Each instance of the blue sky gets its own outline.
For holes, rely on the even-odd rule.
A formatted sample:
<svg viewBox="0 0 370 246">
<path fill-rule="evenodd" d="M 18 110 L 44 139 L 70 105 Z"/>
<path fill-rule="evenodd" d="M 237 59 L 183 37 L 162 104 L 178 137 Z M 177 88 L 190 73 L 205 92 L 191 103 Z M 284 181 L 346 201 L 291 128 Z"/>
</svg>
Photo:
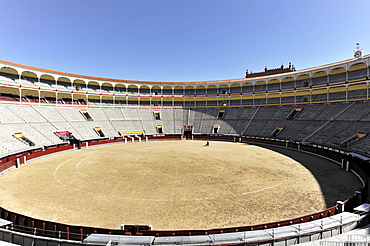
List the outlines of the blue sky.
<svg viewBox="0 0 370 246">
<path fill-rule="evenodd" d="M 356 43 L 360 43 L 367 55 L 370 50 L 370 0 L 314 0 L 308 1 L 294 0 L 266 0 L 262 1 L 240 0 L 122 0 L 97 1 L 93 0 L 66 0 L 62 1 L 40 0 L 0 0 L 1 6 L 0 21 L 1 25 L 0 46 L 0 59 L 32 66 L 72 73 L 110 78 L 169 82 L 174 81 L 199 81 L 244 78 L 246 69 L 255 72 L 262 71 L 265 66 L 271 68 L 292 62 L 297 70 L 326 64 L 351 58 Z"/>
</svg>

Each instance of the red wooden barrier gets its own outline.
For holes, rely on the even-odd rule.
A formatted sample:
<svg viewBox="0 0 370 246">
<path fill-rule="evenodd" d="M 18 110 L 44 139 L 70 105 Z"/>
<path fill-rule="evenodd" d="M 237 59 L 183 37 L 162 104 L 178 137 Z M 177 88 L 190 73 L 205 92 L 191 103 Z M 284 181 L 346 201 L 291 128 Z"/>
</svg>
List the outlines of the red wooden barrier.
<svg viewBox="0 0 370 246">
<path fill-rule="evenodd" d="M 67 225 L 46 221 L 36 219 L 12 212 L 0 207 L 0 217 L 4 219 L 13 221 L 15 226 L 20 226 L 36 228 L 42 230 L 44 233 L 46 230 L 53 231 L 54 237 L 59 237 L 59 231 L 61 231 L 62 238 L 67 239 L 84 241 L 83 240 L 87 234 L 95 233 L 124 235 L 143 235 L 147 236 L 151 235 L 156 236 L 206 235 L 220 233 L 257 230 L 282 226 L 306 222 L 335 215 L 338 211 L 338 207 L 332 207 L 320 212 L 293 219 L 257 225 L 227 228 L 222 228 L 206 230 L 187 230 L 165 231 L 158 231 L 138 230 L 133 232 L 121 230 L 112 230 L 101 228 L 84 227 Z M 42 156 L 72 149 L 74 146 L 67 144 L 61 144 L 63 145 L 50 146 L 38 149 L 30 150 L 0 159 L 0 171 L 3 171 L 15 165 L 18 157 L 23 163 L 23 155 L 29 160 Z M 118 138 L 116 139 L 108 139 L 87 141 L 90 146 L 102 144 L 123 142 L 123 138 Z M 219 136 L 215 137 L 209 136 L 202 136 L 196 139 L 209 139 L 227 141 L 239 141 L 238 137 Z M 148 136 L 149 141 L 150 140 L 180 139 L 180 136 Z M 366 176 L 363 172 L 361 175 Z M 143 137 L 141 141 L 145 141 Z"/>
</svg>

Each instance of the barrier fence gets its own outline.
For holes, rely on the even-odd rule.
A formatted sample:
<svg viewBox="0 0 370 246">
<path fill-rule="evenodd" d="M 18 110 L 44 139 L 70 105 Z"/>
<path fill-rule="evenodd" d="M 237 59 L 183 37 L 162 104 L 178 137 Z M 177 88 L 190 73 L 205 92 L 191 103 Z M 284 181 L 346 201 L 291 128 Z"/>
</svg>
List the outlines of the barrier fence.
<svg viewBox="0 0 370 246">
<path fill-rule="evenodd" d="M 210 229 L 208 230 L 169 230 L 165 231 L 159 230 L 149 230 L 149 226 L 140 226 L 136 225 L 128 226 L 123 230 L 114 229 L 98 228 L 82 226 L 75 226 L 37 219 L 13 212 L 4 208 L 0 208 L 0 218 L 10 221 L 14 224 L 10 229 L 35 235 L 68 240 L 83 241 L 86 236 L 94 233 L 103 234 L 126 235 L 135 235 L 154 236 L 158 237 L 165 236 L 178 236 L 205 235 L 258 230 L 267 229 L 307 222 L 332 216 L 340 212 L 338 207 L 334 206 L 323 211 L 288 220 L 249 226 Z M 348 159 L 347 154 L 325 149 L 320 149 L 310 146 L 300 146 L 300 143 L 289 143 L 280 140 L 248 138 L 237 136 L 203 136 L 193 136 L 194 139 L 240 142 L 249 142 L 270 144 L 297 149 L 301 149 L 328 157 L 337 161 L 344 158 Z M 27 161 L 47 155 L 75 149 L 77 145 L 64 143 L 57 145 L 40 147 L 5 156 L 0 159 L 0 173 L 10 168 L 26 163 Z M 364 181 L 364 186 L 360 194 L 345 201 L 345 210 L 350 211 L 367 199 L 368 188 L 367 177 L 366 173 L 361 168 L 356 165 L 354 160 L 351 160 L 351 167 Z M 126 142 L 124 138 L 120 138 L 84 140 L 79 143 L 79 147 L 87 147 L 96 145 L 118 143 Z M 143 137 L 141 141 L 154 140 L 159 140 L 182 139 L 182 136 L 176 135 L 169 136 L 151 136 Z M 135 141 L 140 140 L 136 136 Z"/>
</svg>

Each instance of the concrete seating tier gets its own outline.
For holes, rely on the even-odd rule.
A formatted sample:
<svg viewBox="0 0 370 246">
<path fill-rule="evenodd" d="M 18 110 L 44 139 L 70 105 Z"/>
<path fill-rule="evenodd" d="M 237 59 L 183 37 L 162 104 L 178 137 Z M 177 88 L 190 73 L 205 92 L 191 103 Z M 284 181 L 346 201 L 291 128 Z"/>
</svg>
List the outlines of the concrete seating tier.
<svg viewBox="0 0 370 246">
<path fill-rule="evenodd" d="M 204 108 L 180 109 L 161 108 L 157 109 L 149 108 L 86 108 L 92 120 L 87 120 L 81 112 L 81 108 L 77 107 L 36 106 L 26 105 L 0 105 L 1 112 L 0 121 L 2 142 L 0 142 L 0 154 L 26 148 L 26 145 L 12 136 L 16 132 L 21 132 L 38 146 L 55 144 L 63 142 L 53 133 L 58 130 L 66 130 L 72 132 L 75 137 L 81 139 L 96 138 L 100 137 L 93 128 L 99 126 L 106 137 L 118 137 L 120 132 L 138 130 L 143 131 L 148 135 L 158 134 L 157 126 L 162 125 L 163 134 L 182 134 L 184 125 L 193 125 L 193 133 L 200 134 L 213 134 L 215 125 L 218 129 L 217 134 L 231 134 L 267 137 L 271 137 L 272 132 L 279 126 L 285 127 L 277 137 L 285 139 L 303 140 L 334 145 L 338 145 L 345 140 L 354 136 L 359 132 L 370 132 L 369 122 L 370 118 L 370 103 L 366 102 L 344 103 L 302 105 L 302 111 L 293 119 L 285 119 L 296 106 L 266 106 L 242 108 Z M 347 146 L 353 150 L 366 151 L 370 150 L 370 140 L 365 138 Z M 160 119 L 155 119 L 153 110 L 159 110 Z M 219 119 L 220 110 L 224 110 L 223 117 Z"/>
</svg>

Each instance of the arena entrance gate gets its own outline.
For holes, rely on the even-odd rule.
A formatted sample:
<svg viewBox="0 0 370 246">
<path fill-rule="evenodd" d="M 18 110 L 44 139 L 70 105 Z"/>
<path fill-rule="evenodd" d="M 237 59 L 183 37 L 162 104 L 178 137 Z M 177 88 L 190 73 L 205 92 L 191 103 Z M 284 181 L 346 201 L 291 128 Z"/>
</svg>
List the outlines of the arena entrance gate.
<svg viewBox="0 0 370 246">
<path fill-rule="evenodd" d="M 184 125 L 183 128 L 183 135 L 187 137 L 191 137 L 193 134 L 193 126 L 191 125 Z"/>
</svg>

